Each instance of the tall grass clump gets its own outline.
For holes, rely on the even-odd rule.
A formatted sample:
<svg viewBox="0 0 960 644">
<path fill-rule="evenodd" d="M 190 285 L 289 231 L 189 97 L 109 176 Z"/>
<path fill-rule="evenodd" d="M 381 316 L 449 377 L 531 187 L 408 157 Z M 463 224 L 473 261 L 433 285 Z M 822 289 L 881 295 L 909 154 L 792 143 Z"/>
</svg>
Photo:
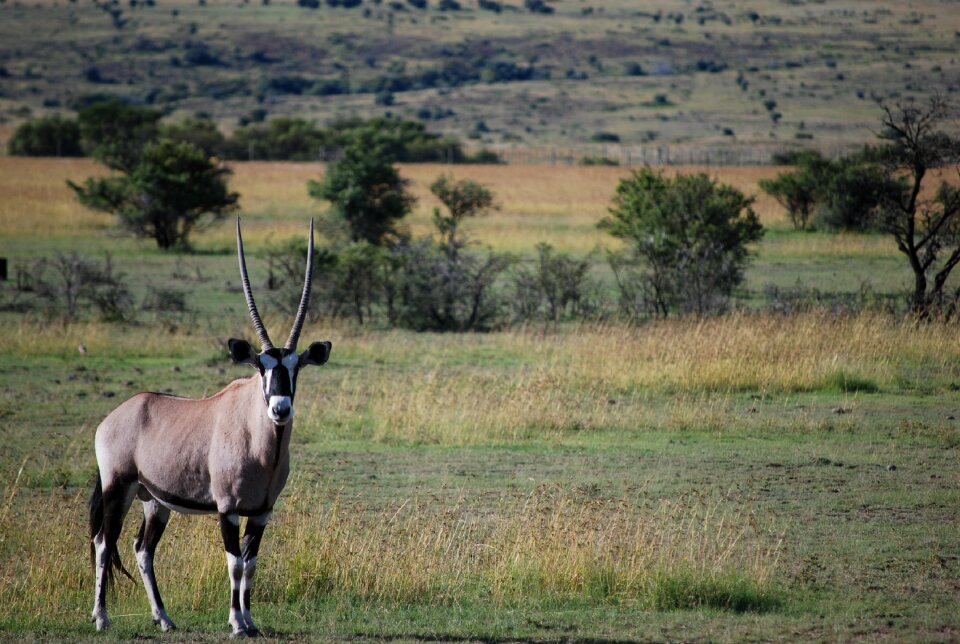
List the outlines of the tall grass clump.
<svg viewBox="0 0 960 644">
<path fill-rule="evenodd" d="M 503 497 L 491 507 L 472 498 L 444 504 L 429 498 L 409 498 L 376 511 L 354 507 L 340 499 L 324 504 L 302 489 L 293 492 L 272 523 L 261 554 L 255 587 L 255 603 L 312 603 L 336 599 L 364 605 L 487 603 L 493 605 L 527 605 L 570 601 L 634 606 L 643 609 L 680 609 L 705 607 L 738 611 L 763 611 L 777 606 L 775 574 L 783 540 L 768 521 L 745 510 L 725 510 L 703 499 L 687 496 L 671 502 L 642 499 L 588 499 L 566 491 L 540 487 L 527 497 Z M 50 496 L 32 513 L 2 514 L 4 535 L 0 573 L 0 623 L 58 618 L 84 620 L 91 600 L 93 575 L 87 560 L 80 495 L 67 499 Z M 157 574 L 170 614 L 223 610 L 229 589 L 218 531 L 212 518 L 188 520 L 175 516 L 157 554 Z M 149 619 L 148 604 L 138 582 L 118 581 L 110 601 L 117 619 Z M 134 507 L 121 540 L 121 555 L 131 563 L 130 539 L 140 519 Z"/>
</svg>

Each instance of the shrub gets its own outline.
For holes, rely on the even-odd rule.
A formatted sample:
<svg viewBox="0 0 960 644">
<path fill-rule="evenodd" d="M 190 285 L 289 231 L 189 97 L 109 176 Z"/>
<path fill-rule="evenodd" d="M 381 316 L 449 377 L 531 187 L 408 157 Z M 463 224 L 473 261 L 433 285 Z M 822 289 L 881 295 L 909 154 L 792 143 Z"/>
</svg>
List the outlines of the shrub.
<svg viewBox="0 0 960 644">
<path fill-rule="evenodd" d="M 223 156 L 226 149 L 226 140 L 214 121 L 208 118 L 189 118 L 180 123 L 163 126 L 160 131 L 161 136 L 175 141 L 189 143 L 201 150 L 208 156 Z"/>
<path fill-rule="evenodd" d="M 549 15 L 554 13 L 554 8 L 550 6 L 543 0 L 524 0 L 524 6 L 529 12 Z"/>
<path fill-rule="evenodd" d="M 121 171 L 123 175 L 87 180 L 83 187 L 67 181 L 83 205 L 93 209 L 115 214 L 123 227 L 137 236 L 153 238 L 161 249 L 188 248 L 190 233 L 218 222 L 236 207 L 238 195 L 227 190 L 226 177 L 231 173 L 227 168 L 217 165 L 201 150 L 189 143 L 160 139 L 146 145 L 135 166 L 128 170 L 117 167 L 110 168 Z"/>
<path fill-rule="evenodd" d="M 514 296 L 513 301 L 515 319 L 523 321 L 540 319 L 555 322 L 565 319 L 579 319 L 589 316 L 597 309 L 588 296 L 589 284 L 587 278 L 590 264 L 589 257 L 578 261 L 569 255 L 555 252 L 549 244 L 542 243 L 537 246 L 538 257 L 533 270 L 521 269 L 514 274 L 513 281 Z"/>
<path fill-rule="evenodd" d="M 893 177 L 889 177 L 879 166 L 862 162 L 858 158 L 851 156 L 829 163 L 826 180 L 821 186 L 820 205 L 817 215 L 818 222 L 828 228 L 836 230 L 867 230 L 875 227 L 877 210 L 888 194 L 898 195 L 900 191 L 899 184 Z"/>
<path fill-rule="evenodd" d="M 331 134 L 300 118 L 276 118 L 266 123 L 256 123 L 239 128 L 225 146 L 224 154 L 227 159 L 260 160 L 295 160 L 302 161 L 323 159 L 325 148 L 331 144 Z"/>
<path fill-rule="evenodd" d="M 723 310 L 735 287 L 742 282 L 744 269 L 749 257 L 748 244 L 761 238 L 763 229 L 751 207 L 752 201 L 735 188 L 714 182 L 706 174 L 678 175 L 670 180 L 646 167 L 620 182 L 608 216 L 598 226 L 628 243 L 633 260 L 645 269 L 642 275 L 644 285 L 631 285 L 631 295 L 641 293 L 653 299 L 651 308 L 661 317 L 672 311 L 702 315 Z"/>
<path fill-rule="evenodd" d="M 384 147 L 365 137 L 359 136 L 343 150 L 343 157 L 329 166 L 322 180 L 308 182 L 308 193 L 314 198 L 331 202 L 334 214 L 347 225 L 350 240 L 354 242 L 366 241 L 376 247 L 396 242 L 400 236 L 395 224 L 410 212 L 415 200 L 407 191 L 408 181 L 400 177 L 391 157 Z"/>
<path fill-rule="evenodd" d="M 430 187 L 431 193 L 444 204 L 449 214 L 444 214 L 438 207 L 433 210 L 433 222 L 442 239 L 441 244 L 453 259 L 468 244 L 461 227 L 466 218 L 478 216 L 496 207 L 492 192 L 478 182 L 468 179 L 457 181 L 446 175 L 437 178 Z"/>
<path fill-rule="evenodd" d="M 787 211 L 788 216 L 794 227 L 801 230 L 806 229 L 816 208 L 822 178 L 819 171 L 810 166 L 805 166 L 803 170 L 778 174 L 773 180 L 762 179 L 757 183 L 762 190 L 776 199 Z"/>
<path fill-rule="evenodd" d="M 33 280 L 32 287 L 39 301 L 48 314 L 70 322 L 78 319 L 85 308 L 94 308 L 102 321 L 127 321 L 133 317 L 133 300 L 122 276 L 113 272 L 111 260 L 108 253 L 102 267 L 98 262 L 78 253 L 63 253 L 57 252 L 52 259 L 42 259 L 35 263 L 32 270 Z"/>
<path fill-rule="evenodd" d="M 7 144 L 8 152 L 11 156 L 40 156 L 63 157 L 79 157 L 84 155 L 81 143 L 80 127 L 77 121 L 73 119 L 68 119 L 58 116 L 27 120 L 17 128 Z"/>
<path fill-rule="evenodd" d="M 398 247 L 395 252 L 397 270 L 394 276 L 394 288 L 397 294 L 396 324 L 416 330 L 456 331 L 487 330 L 497 325 L 503 306 L 493 288 L 498 277 L 509 265 L 509 259 L 489 252 L 486 257 L 471 253 L 460 253 L 452 257 L 443 244 L 435 244 L 430 238 L 426 238 Z"/>
<path fill-rule="evenodd" d="M 618 160 L 603 156 L 586 156 L 580 158 L 577 163 L 578 165 L 585 166 L 619 166 L 620 164 Z"/>
<path fill-rule="evenodd" d="M 616 143 L 620 142 L 620 136 L 614 133 L 606 131 L 598 131 L 593 134 L 590 141 L 601 143 Z"/>
</svg>

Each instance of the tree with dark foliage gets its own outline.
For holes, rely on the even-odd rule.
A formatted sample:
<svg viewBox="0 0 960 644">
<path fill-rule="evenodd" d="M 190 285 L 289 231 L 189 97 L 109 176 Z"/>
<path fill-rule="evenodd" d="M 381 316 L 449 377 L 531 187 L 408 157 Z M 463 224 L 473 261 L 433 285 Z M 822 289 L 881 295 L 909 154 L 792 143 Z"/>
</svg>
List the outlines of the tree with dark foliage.
<svg viewBox="0 0 960 644">
<path fill-rule="evenodd" d="M 396 223 L 410 212 L 415 200 L 407 190 L 408 181 L 401 178 L 390 157 L 383 148 L 359 136 L 352 144 L 343 149 L 343 159 L 329 165 L 322 181 L 308 181 L 308 193 L 314 198 L 331 202 L 335 213 L 347 224 L 351 242 L 365 241 L 376 246 L 386 246 L 398 239 Z"/>
<path fill-rule="evenodd" d="M 911 302 L 912 311 L 922 319 L 936 313 L 948 316 L 955 314 L 960 298 L 960 286 L 949 293 L 945 288 L 948 277 L 960 261 L 960 190 L 943 181 L 932 199 L 923 195 L 923 183 L 929 172 L 960 164 L 960 137 L 946 133 L 941 128 L 948 123 L 952 114 L 951 107 L 943 97 L 936 95 L 925 105 L 908 105 L 884 106 L 881 137 L 890 143 L 881 148 L 881 162 L 887 173 L 899 182 L 901 189 L 884 198 L 880 215 L 880 226 L 894 237 L 898 248 L 907 258 L 914 275 L 914 286 Z"/>
<path fill-rule="evenodd" d="M 188 248 L 190 233 L 218 222 L 237 207 L 238 194 L 228 190 L 226 179 L 230 170 L 218 164 L 192 144 L 161 138 L 146 145 L 133 166 L 128 170 L 111 166 L 123 173 L 119 176 L 89 179 L 81 186 L 68 181 L 82 204 L 93 209 L 115 214 L 123 226 L 137 236 L 154 238 L 161 249 Z"/>
<path fill-rule="evenodd" d="M 116 100 L 92 104 L 79 112 L 80 128 L 85 147 L 99 160 L 111 168 L 123 172 L 130 172 L 136 164 L 144 145 L 158 136 L 161 113 L 150 109 L 128 105 Z"/>
</svg>

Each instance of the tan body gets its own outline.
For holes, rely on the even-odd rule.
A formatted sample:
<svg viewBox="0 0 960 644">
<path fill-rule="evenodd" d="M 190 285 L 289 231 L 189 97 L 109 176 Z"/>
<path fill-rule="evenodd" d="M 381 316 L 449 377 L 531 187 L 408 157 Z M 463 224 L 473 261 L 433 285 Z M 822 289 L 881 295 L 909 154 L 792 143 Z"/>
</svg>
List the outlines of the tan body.
<svg viewBox="0 0 960 644">
<path fill-rule="evenodd" d="M 154 393 L 141 393 L 124 402 L 101 423 L 96 434 L 96 452 L 104 488 L 118 482 L 138 482 L 146 489 L 138 494 L 145 499 L 145 492 L 170 509 L 190 513 L 238 514 L 242 516 L 260 515 L 271 510 L 286 482 L 289 472 L 289 445 L 292 422 L 278 428 L 268 417 L 260 392 L 260 379 L 256 376 L 235 381 L 212 397 L 196 400 Z"/>
</svg>

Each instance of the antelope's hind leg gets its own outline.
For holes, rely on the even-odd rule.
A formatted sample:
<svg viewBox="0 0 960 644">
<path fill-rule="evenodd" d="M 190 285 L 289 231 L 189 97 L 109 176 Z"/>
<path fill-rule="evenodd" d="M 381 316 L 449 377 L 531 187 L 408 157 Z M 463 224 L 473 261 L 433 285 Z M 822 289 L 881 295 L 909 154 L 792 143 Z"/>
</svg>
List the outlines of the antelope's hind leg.
<svg viewBox="0 0 960 644">
<path fill-rule="evenodd" d="M 155 551 L 164 531 L 170 515 L 170 510 L 159 503 L 148 494 L 145 489 L 141 488 L 140 496 L 143 501 L 144 517 L 134 544 L 138 565 L 147 595 L 150 602 L 153 622 L 161 627 L 164 632 L 175 629 L 175 625 L 166 613 L 156 580 L 153 563 Z"/>
<path fill-rule="evenodd" d="M 104 630 L 110 626 L 106 604 L 107 585 L 112 575 L 112 568 L 116 568 L 128 576 L 120 561 L 117 545 L 124 519 L 139 486 L 136 482 L 108 481 L 104 486 L 99 475 L 90 503 L 90 521 L 93 556 L 96 571 L 94 607 L 91 616 L 91 621 L 95 622 L 97 630 Z"/>
</svg>

